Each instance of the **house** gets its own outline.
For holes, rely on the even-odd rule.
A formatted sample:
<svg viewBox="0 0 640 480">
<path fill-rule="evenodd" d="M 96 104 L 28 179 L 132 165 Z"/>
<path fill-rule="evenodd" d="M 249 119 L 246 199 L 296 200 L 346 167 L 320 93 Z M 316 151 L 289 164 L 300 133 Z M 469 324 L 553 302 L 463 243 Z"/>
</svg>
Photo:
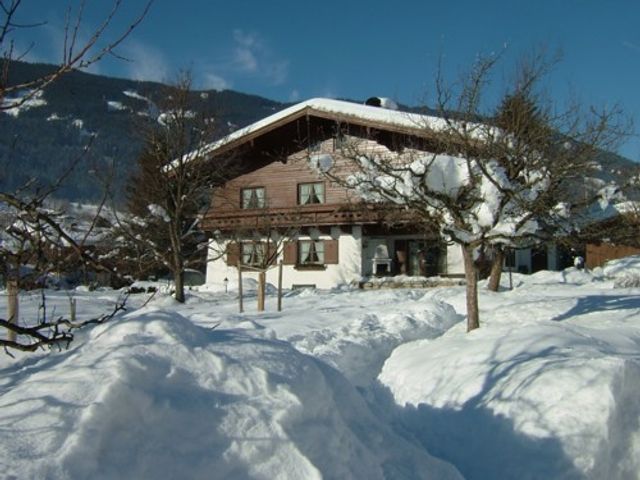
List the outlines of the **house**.
<svg viewBox="0 0 640 480">
<path fill-rule="evenodd" d="M 435 226 L 416 221 L 411 212 L 400 206 L 367 202 L 346 187 L 325 175 L 329 171 L 349 172 L 349 159 L 345 157 L 343 142 L 356 140 L 370 149 L 400 155 L 406 147 L 429 152 L 438 150 L 438 140 L 426 134 L 425 123 L 436 129 L 442 119 L 375 106 L 328 99 L 312 99 L 295 105 L 231 134 L 208 148 L 207 156 L 230 156 L 236 166 L 231 179 L 222 187 L 214 189 L 209 209 L 202 220 L 202 226 L 210 238 L 210 260 L 207 270 L 207 284 L 221 284 L 227 279 L 236 279 L 238 263 L 250 275 L 255 276 L 268 265 L 283 262 L 283 286 L 288 289 L 303 286 L 330 288 L 359 281 L 362 277 L 401 274 L 412 276 L 464 276 L 463 260 L 458 246 L 444 243 Z M 278 269 L 267 269 L 267 282 L 277 284 Z M 518 252 L 520 264 L 524 265 L 526 255 Z"/>
</svg>

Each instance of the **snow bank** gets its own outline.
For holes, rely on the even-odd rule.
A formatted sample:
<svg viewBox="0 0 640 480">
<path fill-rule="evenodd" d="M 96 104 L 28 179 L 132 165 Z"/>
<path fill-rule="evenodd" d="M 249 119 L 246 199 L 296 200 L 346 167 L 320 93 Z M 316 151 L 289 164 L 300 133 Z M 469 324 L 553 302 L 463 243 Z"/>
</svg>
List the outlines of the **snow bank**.
<svg viewBox="0 0 640 480">
<path fill-rule="evenodd" d="M 611 283 L 585 272 L 569 269 L 564 272 L 543 272 L 529 277 L 515 291 L 496 294 L 487 292 L 480 297 L 482 327 L 467 335 L 462 325 L 456 326 L 438 339 L 416 341 L 399 346 L 385 363 L 379 377 L 400 407 L 407 427 L 416 434 L 430 452 L 456 465 L 467 479 L 502 478 L 568 478 L 617 479 L 640 478 L 640 298 L 638 290 L 625 294 L 611 288 Z"/>
<path fill-rule="evenodd" d="M 42 357 L 31 356 L 2 369 L 0 388 L 0 428 L 13 434 L 0 437 L 0 468 L 8 478 L 224 478 L 304 479 L 325 478 L 428 478 L 439 479 L 460 478 L 454 469 L 396 435 L 372 413 L 358 392 L 337 371 L 295 350 L 285 342 L 271 340 L 239 330 L 213 330 L 199 327 L 175 312 L 147 307 L 118 321 L 96 327 L 75 349 Z"/>
<path fill-rule="evenodd" d="M 635 275 L 640 275 L 640 254 L 619 259 L 609 261 L 603 266 L 602 271 L 605 276 L 611 278 L 615 278 L 620 276 Z"/>
</svg>

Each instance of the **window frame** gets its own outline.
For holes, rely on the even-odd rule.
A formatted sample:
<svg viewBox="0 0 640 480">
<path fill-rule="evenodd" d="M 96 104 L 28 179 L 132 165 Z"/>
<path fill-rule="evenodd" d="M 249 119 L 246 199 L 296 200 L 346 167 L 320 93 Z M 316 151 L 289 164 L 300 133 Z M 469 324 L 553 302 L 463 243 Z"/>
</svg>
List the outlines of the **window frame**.
<svg viewBox="0 0 640 480">
<path fill-rule="evenodd" d="M 297 203 L 299 206 L 316 205 L 321 205 L 326 203 L 326 186 L 324 181 L 319 181 L 315 182 L 305 182 L 297 184 Z M 321 197 L 317 194 L 315 187 L 313 188 L 312 192 L 319 201 L 317 202 L 312 202 L 308 201 L 304 203 L 302 201 L 302 189 L 307 186 L 322 186 Z M 308 197 L 311 199 L 311 192 Z"/>
<path fill-rule="evenodd" d="M 264 209 L 266 206 L 266 188 L 263 186 L 256 186 L 254 187 L 249 187 L 241 188 L 240 193 L 240 208 L 243 210 L 247 210 Z M 249 200 L 247 204 L 245 204 L 245 192 L 252 192 L 252 196 Z M 256 202 L 257 201 L 258 205 L 254 207 L 251 203 L 254 197 Z M 262 191 L 262 196 L 257 195 L 257 191 Z"/>
<path fill-rule="evenodd" d="M 296 265 L 303 267 L 318 267 L 326 265 L 325 248 L 324 240 L 319 240 L 308 239 L 304 240 L 298 240 L 297 249 Z M 303 255 L 309 256 L 312 254 L 311 247 L 313 247 L 313 254 L 317 259 L 317 261 L 303 261 Z M 305 252 L 303 245 L 309 245 L 309 249 Z"/>
<path fill-rule="evenodd" d="M 239 261 L 240 265 L 252 267 L 260 267 L 264 266 L 266 259 L 266 244 L 262 242 L 240 242 Z M 249 255 L 249 262 L 245 262 L 245 256 Z M 251 252 L 245 252 L 249 247 L 251 248 Z"/>
</svg>

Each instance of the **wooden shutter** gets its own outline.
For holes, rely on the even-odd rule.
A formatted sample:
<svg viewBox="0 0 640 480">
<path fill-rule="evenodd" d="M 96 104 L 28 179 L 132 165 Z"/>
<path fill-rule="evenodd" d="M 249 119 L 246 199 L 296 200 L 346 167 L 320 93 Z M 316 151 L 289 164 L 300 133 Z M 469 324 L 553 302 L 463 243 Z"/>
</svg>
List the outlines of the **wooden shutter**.
<svg viewBox="0 0 640 480">
<path fill-rule="evenodd" d="M 339 264 L 338 244 L 338 240 L 324 240 L 324 255 L 325 259 L 324 264 Z"/>
<path fill-rule="evenodd" d="M 293 241 L 289 241 L 284 243 L 283 254 L 283 265 L 295 265 L 297 262 L 297 242 Z"/>
<path fill-rule="evenodd" d="M 240 256 L 240 246 L 237 242 L 232 242 L 227 244 L 226 252 L 227 260 L 226 262 L 228 266 L 237 266 L 239 262 Z"/>
</svg>

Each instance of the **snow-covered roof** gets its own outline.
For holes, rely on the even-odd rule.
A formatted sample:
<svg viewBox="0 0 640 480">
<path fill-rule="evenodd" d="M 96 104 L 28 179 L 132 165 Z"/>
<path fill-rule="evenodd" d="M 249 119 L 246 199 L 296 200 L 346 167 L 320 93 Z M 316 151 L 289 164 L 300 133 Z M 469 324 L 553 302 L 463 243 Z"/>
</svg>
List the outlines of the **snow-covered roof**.
<svg viewBox="0 0 640 480">
<path fill-rule="evenodd" d="M 271 130 L 287 119 L 293 119 L 304 114 L 312 114 L 327 117 L 335 117 L 340 120 L 367 123 L 382 127 L 386 126 L 393 130 L 403 129 L 416 131 L 420 129 L 430 128 L 436 130 L 445 126 L 444 120 L 437 117 L 406 112 L 385 108 L 326 98 L 313 98 L 296 104 L 245 127 L 236 131 L 221 139 L 206 146 L 200 154 L 209 154 L 224 146 L 235 143 L 245 137 L 253 137 Z"/>
</svg>

